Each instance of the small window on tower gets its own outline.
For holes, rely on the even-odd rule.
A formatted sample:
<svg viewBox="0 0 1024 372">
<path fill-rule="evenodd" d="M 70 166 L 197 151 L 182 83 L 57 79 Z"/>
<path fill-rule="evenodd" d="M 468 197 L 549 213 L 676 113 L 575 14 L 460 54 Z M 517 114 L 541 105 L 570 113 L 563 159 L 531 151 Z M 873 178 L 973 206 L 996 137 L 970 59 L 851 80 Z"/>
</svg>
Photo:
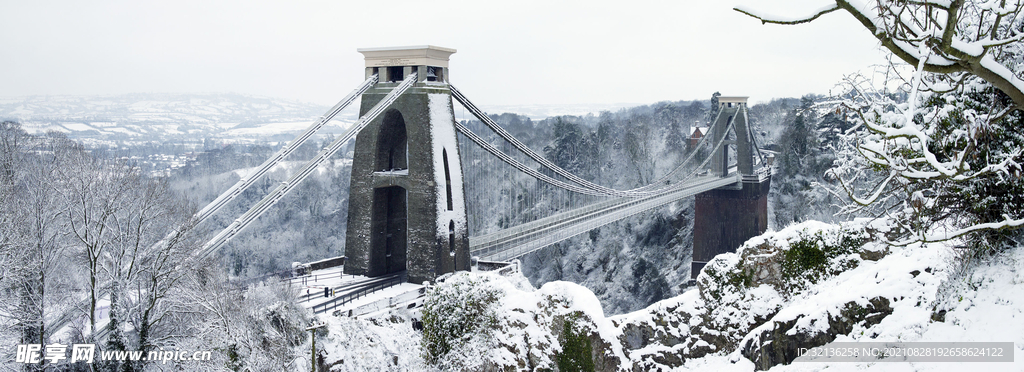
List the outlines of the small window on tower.
<svg viewBox="0 0 1024 372">
<path fill-rule="evenodd" d="M 454 257 L 455 255 L 455 236 L 454 221 L 450 221 L 449 226 L 449 237 L 448 242 L 449 244 L 450 256 Z"/>
<path fill-rule="evenodd" d="M 427 66 L 427 73 L 426 80 L 433 82 L 443 82 L 444 80 L 443 71 L 445 70 L 441 67 Z"/>
<path fill-rule="evenodd" d="M 388 82 L 401 82 L 404 78 L 403 74 L 404 70 L 402 66 L 388 66 L 387 69 L 388 78 Z"/>
</svg>

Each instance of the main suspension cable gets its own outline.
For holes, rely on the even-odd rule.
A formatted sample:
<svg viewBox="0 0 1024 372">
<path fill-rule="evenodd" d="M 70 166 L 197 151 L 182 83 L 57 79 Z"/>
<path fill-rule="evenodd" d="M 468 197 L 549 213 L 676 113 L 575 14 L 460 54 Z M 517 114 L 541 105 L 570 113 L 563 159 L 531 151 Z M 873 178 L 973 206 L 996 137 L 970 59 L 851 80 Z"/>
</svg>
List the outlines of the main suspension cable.
<svg viewBox="0 0 1024 372">
<path fill-rule="evenodd" d="M 450 86 L 453 97 L 491 130 L 528 157 L 557 174 L 583 187 L 599 193 L 584 193 L 592 195 L 603 195 L 626 196 L 631 194 L 638 196 L 645 195 L 647 191 L 660 186 L 667 180 L 683 169 L 696 156 L 696 151 L 690 153 L 686 159 L 666 175 L 648 185 L 628 190 L 619 190 L 607 187 L 585 180 L 549 161 L 542 155 L 534 151 L 494 121 L 471 102 L 455 86 Z M 707 136 L 703 136 L 696 147 L 704 146 Z M 717 116 L 715 121 L 709 129 L 717 125 Z"/>
</svg>

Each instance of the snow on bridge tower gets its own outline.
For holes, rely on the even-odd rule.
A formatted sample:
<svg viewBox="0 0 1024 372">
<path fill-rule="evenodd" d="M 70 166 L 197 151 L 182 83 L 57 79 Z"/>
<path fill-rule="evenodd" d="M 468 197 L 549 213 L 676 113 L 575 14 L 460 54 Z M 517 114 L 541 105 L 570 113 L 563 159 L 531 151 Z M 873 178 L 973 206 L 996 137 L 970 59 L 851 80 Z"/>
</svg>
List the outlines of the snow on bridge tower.
<svg viewBox="0 0 1024 372">
<path fill-rule="evenodd" d="M 747 97 L 721 97 L 719 99 L 719 114 L 715 120 L 711 143 L 716 143 L 733 132 L 735 138 L 726 140 L 725 144 L 735 144 L 736 154 L 731 157 L 726 145 L 712 155 L 711 173 L 723 176 L 727 174 L 730 166 L 735 164 L 736 170 L 741 176 L 741 187 L 714 189 L 695 196 L 695 215 L 693 235 L 693 261 L 691 274 L 694 279 L 705 264 L 718 254 L 735 251 L 745 241 L 767 230 L 767 197 L 770 186 L 770 174 L 763 163 L 755 166 L 756 149 L 752 140 L 746 112 Z M 726 126 L 733 121 L 733 130 L 727 131 Z"/>
<path fill-rule="evenodd" d="M 357 49 L 364 55 L 366 76 L 378 73 L 379 83 L 362 95 L 360 115 L 364 114 L 380 101 L 407 76 L 417 72 L 417 82 L 376 119 L 368 124 L 357 136 L 352 167 L 346 245 L 345 274 L 376 276 L 406 271 L 408 282 L 420 283 L 444 273 L 469 269 L 468 234 L 461 165 L 455 127 L 448 71 L 449 56 L 457 50 L 433 46 Z"/>
</svg>

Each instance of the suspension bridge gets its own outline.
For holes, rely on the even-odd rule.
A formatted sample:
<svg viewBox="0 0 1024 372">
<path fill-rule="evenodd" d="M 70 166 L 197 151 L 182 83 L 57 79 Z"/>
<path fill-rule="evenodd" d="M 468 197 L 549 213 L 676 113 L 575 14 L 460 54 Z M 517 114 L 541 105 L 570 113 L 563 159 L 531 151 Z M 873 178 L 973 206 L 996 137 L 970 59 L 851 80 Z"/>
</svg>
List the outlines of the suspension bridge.
<svg viewBox="0 0 1024 372">
<path fill-rule="evenodd" d="M 612 222 L 695 196 L 693 275 L 715 255 L 735 250 L 744 240 L 762 233 L 767 229 L 767 197 L 771 175 L 771 159 L 756 146 L 747 118 L 746 97 L 720 97 L 716 116 L 694 149 L 664 175 L 646 185 L 628 189 L 611 188 L 569 172 L 517 139 L 478 107 L 449 81 L 449 58 L 456 50 L 432 46 L 359 49 L 365 58 L 365 80 L 292 141 L 202 209 L 192 219 L 201 224 L 237 198 L 356 100 L 361 100 L 359 119 L 340 136 L 205 244 L 191 259 L 199 260 L 211 257 L 306 179 L 347 144 L 355 140 L 351 181 L 344 270 L 321 278 L 314 274 L 289 279 L 289 283 L 313 281 L 332 297 L 314 302 L 313 292 L 303 298 L 314 312 L 325 312 L 383 289 L 395 291 L 385 306 L 409 304 L 424 293 L 418 285 L 447 273 L 470 269 L 471 262 L 506 262 Z M 456 101 L 480 123 L 455 121 L 454 111 Z M 73 317 L 69 312 L 47 325 L 57 330 Z M 181 231 L 175 231 L 157 245 L 174 239 Z M 483 198 L 466 198 L 468 188 L 470 195 L 491 194 Z"/>
<path fill-rule="evenodd" d="M 693 263 L 694 274 L 715 255 L 732 250 L 767 229 L 767 194 L 771 177 L 770 157 L 760 152 L 748 124 L 745 97 L 721 97 L 707 132 L 673 169 L 645 186 L 618 190 L 569 172 L 522 142 L 475 105 L 463 92 L 450 83 L 448 63 L 453 49 L 425 46 L 413 47 L 359 49 L 365 57 L 365 81 L 322 118 L 259 169 L 269 168 L 331 117 L 361 95 L 360 118 L 349 130 L 204 247 L 204 255 L 215 252 L 345 144 L 355 138 L 350 192 L 344 273 L 367 280 L 331 288 L 344 290 L 346 294 L 312 306 L 315 312 L 364 295 L 374 283 L 421 283 L 458 270 L 469 270 L 473 261 L 506 262 L 615 221 L 691 197 L 696 197 Z M 454 115 L 456 102 L 479 122 L 457 121 Z M 236 187 L 240 190 L 253 180 L 245 178 Z"/>
</svg>

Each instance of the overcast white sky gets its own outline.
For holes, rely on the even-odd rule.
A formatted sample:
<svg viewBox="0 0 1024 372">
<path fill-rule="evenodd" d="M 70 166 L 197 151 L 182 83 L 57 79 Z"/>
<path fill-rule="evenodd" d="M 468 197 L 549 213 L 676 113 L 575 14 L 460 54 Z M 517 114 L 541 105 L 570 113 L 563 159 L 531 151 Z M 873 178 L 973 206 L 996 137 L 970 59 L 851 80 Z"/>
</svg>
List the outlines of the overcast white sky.
<svg viewBox="0 0 1024 372">
<path fill-rule="evenodd" d="M 0 97 L 51 94 L 115 94 L 141 92 L 233 92 L 333 104 L 363 80 L 363 60 L 356 48 L 431 44 L 459 50 L 451 58 L 451 81 L 479 105 L 609 103 L 651 103 L 664 100 L 705 99 L 717 90 L 726 95 L 749 95 L 754 102 L 809 93 L 825 93 L 845 74 L 885 61 L 874 38 L 847 13 L 834 12 L 810 24 L 795 26 L 766 25 L 730 9 L 735 5 L 745 4 L 777 14 L 801 15 L 829 2 L 822 0 L 531 1 L 202 1 L 0 1 Z"/>
</svg>

